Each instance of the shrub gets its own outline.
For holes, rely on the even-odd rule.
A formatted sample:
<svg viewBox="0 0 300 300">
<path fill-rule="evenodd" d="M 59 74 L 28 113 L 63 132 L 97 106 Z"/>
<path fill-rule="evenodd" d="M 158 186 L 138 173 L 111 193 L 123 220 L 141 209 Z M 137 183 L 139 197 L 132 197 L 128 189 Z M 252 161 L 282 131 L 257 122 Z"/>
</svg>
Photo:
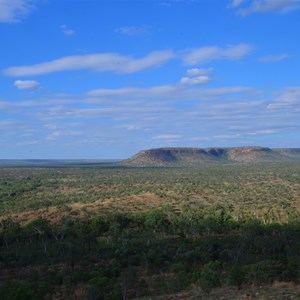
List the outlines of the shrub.
<svg viewBox="0 0 300 300">
<path fill-rule="evenodd" d="M 271 283 L 276 280 L 282 281 L 282 274 L 283 276 L 285 270 L 285 266 L 282 262 L 274 260 L 264 260 L 248 266 L 248 270 L 247 275 L 248 279 L 251 283 L 260 284 L 267 283 Z"/>
<path fill-rule="evenodd" d="M 12 283 L 4 284 L 4 285 L 0 287 L 0 298 L 4 300 L 6 299 L 9 300 L 33 300 L 38 299 L 33 287 L 30 283 L 23 281 L 24 282 Z"/>
<path fill-rule="evenodd" d="M 245 271 L 238 265 L 234 265 L 229 271 L 228 277 L 228 281 L 230 285 L 239 286 L 245 281 Z"/>
<path fill-rule="evenodd" d="M 209 294 L 213 288 L 218 287 L 221 285 L 220 275 L 221 267 L 220 263 L 217 261 L 210 261 L 209 263 L 205 264 L 201 272 L 200 277 L 200 285 L 202 289 L 204 292 Z"/>
</svg>

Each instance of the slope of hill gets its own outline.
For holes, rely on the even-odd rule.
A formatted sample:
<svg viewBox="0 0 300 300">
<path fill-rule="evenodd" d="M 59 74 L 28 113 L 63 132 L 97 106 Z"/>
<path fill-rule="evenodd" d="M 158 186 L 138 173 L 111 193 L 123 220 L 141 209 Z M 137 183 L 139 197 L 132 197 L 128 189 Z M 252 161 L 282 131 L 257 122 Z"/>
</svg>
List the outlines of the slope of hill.
<svg viewBox="0 0 300 300">
<path fill-rule="evenodd" d="M 300 149 L 296 148 L 292 149 L 272 149 L 265 147 L 237 147 L 233 148 L 162 148 L 146 150 L 141 151 L 127 160 L 122 161 L 118 164 L 126 166 L 156 166 L 160 167 L 167 166 L 194 166 L 210 164 L 240 162 L 274 162 L 281 161 L 300 160 Z"/>
</svg>

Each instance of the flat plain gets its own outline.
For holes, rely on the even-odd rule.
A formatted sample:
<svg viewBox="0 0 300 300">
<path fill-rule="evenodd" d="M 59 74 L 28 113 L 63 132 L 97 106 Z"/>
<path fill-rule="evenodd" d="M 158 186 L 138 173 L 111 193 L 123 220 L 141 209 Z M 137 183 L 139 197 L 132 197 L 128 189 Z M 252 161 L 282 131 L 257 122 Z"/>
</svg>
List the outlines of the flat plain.
<svg viewBox="0 0 300 300">
<path fill-rule="evenodd" d="M 187 207 L 194 209 L 201 209 L 216 205 L 224 206 L 234 219 L 239 220 L 246 218 L 257 218 L 265 223 L 272 222 L 285 223 L 291 218 L 300 216 L 300 162 L 288 163 L 232 164 L 213 166 L 205 166 L 194 168 L 141 168 L 119 167 L 112 165 L 91 165 L 87 167 L 58 167 L 0 168 L 0 213 L 1 219 L 10 216 L 26 223 L 34 218 L 42 216 L 52 222 L 66 215 L 86 219 L 109 212 L 133 212 L 160 209 L 179 213 Z"/>
<path fill-rule="evenodd" d="M 239 163 L 192 167 L 122 167 L 114 164 L 48 165 L 29 167 L 1 167 L 0 172 L 0 268 L 0 290 L 5 299 L 38 299 L 136 299 L 234 299 L 268 299 L 291 299 L 299 297 L 298 280 L 300 273 L 299 259 L 300 173 L 300 162 L 278 162 L 274 163 Z"/>
</svg>

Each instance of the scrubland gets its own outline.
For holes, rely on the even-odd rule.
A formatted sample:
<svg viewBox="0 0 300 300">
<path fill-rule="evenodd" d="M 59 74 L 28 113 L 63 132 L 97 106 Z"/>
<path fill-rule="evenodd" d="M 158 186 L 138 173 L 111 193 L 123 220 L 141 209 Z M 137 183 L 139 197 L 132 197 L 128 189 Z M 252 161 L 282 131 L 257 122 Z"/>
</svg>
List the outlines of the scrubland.
<svg viewBox="0 0 300 300">
<path fill-rule="evenodd" d="M 108 165 L 92 165 L 84 167 L 68 167 L 0 168 L 0 294 L 3 299 L 225 299 L 295 299 L 300 297 L 298 282 L 300 275 L 300 162 L 277 162 L 279 163 L 229 164 L 191 168 L 137 168 Z"/>
</svg>

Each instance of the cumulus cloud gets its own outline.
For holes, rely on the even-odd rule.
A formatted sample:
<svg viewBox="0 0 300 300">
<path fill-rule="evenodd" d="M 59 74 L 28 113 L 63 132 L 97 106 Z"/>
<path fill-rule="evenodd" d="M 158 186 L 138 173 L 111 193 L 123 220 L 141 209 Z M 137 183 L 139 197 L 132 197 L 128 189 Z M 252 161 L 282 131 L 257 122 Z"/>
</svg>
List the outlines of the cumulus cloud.
<svg viewBox="0 0 300 300">
<path fill-rule="evenodd" d="M 132 36 L 144 36 L 150 34 L 153 29 L 153 27 L 148 25 L 143 25 L 141 26 L 126 26 L 115 29 L 115 32 L 123 35 Z"/>
<path fill-rule="evenodd" d="M 276 62 L 288 59 L 289 57 L 289 55 L 284 53 L 282 54 L 274 55 L 270 55 L 262 57 L 261 56 L 258 60 L 262 62 Z"/>
<path fill-rule="evenodd" d="M 70 56 L 63 57 L 55 60 L 38 64 L 26 66 L 21 66 L 11 67 L 4 70 L 4 74 L 8 76 L 26 76 L 41 75 L 55 72 L 71 70 L 78 70 L 87 69 L 99 72 L 109 71 L 121 73 L 132 73 L 158 66 L 174 58 L 175 56 L 174 52 L 169 50 L 159 51 L 152 52 L 141 58 L 134 58 L 130 56 L 125 56 L 113 53 L 104 53 L 84 55 Z"/>
<path fill-rule="evenodd" d="M 64 35 L 68 36 L 72 36 L 76 34 L 75 30 L 71 29 L 66 25 L 61 25 L 60 28 L 62 31 Z"/>
<path fill-rule="evenodd" d="M 205 47 L 193 49 L 185 51 L 182 57 L 184 65 L 190 65 L 190 66 L 209 62 L 213 60 L 221 59 L 232 60 L 237 60 L 249 54 L 253 51 L 253 46 L 246 44 L 237 44 L 239 45 L 229 46 L 224 48 L 218 47 Z"/>
<path fill-rule="evenodd" d="M 237 12 L 238 14 L 243 16 L 248 15 L 254 13 L 281 12 L 287 12 L 299 9 L 300 7 L 300 0 L 245 0 L 234 0 L 229 7 L 238 9 Z"/>
<path fill-rule="evenodd" d="M 12 23 L 21 21 L 23 19 L 28 16 L 35 7 L 34 5 L 34 1 L 32 0 L 0 0 L 0 22 L 5 23 Z"/>
<path fill-rule="evenodd" d="M 31 90 L 36 89 L 40 87 L 40 83 L 36 81 L 32 80 L 16 80 L 14 83 L 15 87 L 16 87 L 21 90 L 27 90 L 27 89 Z"/>
</svg>

